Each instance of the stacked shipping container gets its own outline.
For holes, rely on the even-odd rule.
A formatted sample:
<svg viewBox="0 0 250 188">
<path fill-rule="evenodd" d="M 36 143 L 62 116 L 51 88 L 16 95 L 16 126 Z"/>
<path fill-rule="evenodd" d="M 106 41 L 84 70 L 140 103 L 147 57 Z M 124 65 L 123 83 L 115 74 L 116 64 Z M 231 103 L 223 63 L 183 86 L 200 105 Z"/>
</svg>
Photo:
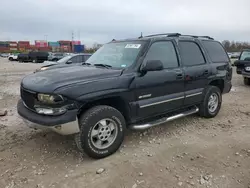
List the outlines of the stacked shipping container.
<svg viewBox="0 0 250 188">
<path fill-rule="evenodd" d="M 72 46 L 77 45 L 81 45 L 81 42 L 79 41 L 72 41 Z"/>
<path fill-rule="evenodd" d="M 22 52 L 26 50 L 27 47 L 27 50 L 30 46 L 30 42 L 28 41 L 18 41 L 18 50 Z"/>
<path fill-rule="evenodd" d="M 84 50 L 84 45 L 81 45 L 81 41 L 75 41 L 61 40 L 57 42 L 48 42 L 44 40 L 35 40 L 35 45 L 30 45 L 30 42 L 28 41 L 17 41 L 19 42 L 12 41 L 6 42 L 8 41 L 0 41 L 0 52 L 7 52 L 22 51 L 20 52 L 29 51 L 43 51 L 62 52 L 77 52 L 75 53 L 83 52 Z"/>
<path fill-rule="evenodd" d="M 3 41 L 5 42 L 0 42 L 0 51 L 4 52 L 8 52 L 9 48 L 9 46 L 8 42 Z"/>
<path fill-rule="evenodd" d="M 60 40 L 62 41 L 58 41 L 60 45 L 60 50 L 63 52 L 71 52 L 71 48 L 72 50 L 71 45 L 71 41 L 66 41 Z"/>
<path fill-rule="evenodd" d="M 74 45 L 73 50 L 75 53 L 79 53 L 84 52 L 84 45 Z"/>
<path fill-rule="evenodd" d="M 10 41 L 9 44 L 9 48 L 11 52 L 16 51 L 18 50 L 18 46 L 17 42 L 13 41 Z"/>
<path fill-rule="evenodd" d="M 49 47 L 51 47 L 53 53 L 54 52 L 60 52 L 60 46 L 59 42 L 48 42 Z"/>
<path fill-rule="evenodd" d="M 48 45 L 47 41 L 43 40 L 36 40 L 35 42 L 35 46 L 39 48 L 42 47 L 43 48 L 44 47 L 48 47 Z"/>
</svg>

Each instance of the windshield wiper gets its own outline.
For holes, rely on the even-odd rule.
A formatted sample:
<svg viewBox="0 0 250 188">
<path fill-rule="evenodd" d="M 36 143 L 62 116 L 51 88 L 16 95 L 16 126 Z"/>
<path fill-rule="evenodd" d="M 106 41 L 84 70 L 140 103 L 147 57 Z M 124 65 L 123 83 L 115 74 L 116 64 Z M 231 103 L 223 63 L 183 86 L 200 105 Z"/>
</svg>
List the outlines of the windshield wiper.
<svg viewBox="0 0 250 188">
<path fill-rule="evenodd" d="M 82 65 L 92 65 L 89 63 L 83 62 Z"/>
<path fill-rule="evenodd" d="M 112 68 L 112 66 L 107 64 L 94 64 L 94 66 L 99 66 L 107 68 Z"/>
</svg>

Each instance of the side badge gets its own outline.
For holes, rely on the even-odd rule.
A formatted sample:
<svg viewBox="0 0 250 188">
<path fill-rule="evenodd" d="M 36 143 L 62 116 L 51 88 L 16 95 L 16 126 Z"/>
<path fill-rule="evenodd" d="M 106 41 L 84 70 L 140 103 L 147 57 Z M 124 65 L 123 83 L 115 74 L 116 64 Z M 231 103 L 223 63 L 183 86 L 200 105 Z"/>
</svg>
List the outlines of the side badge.
<svg viewBox="0 0 250 188">
<path fill-rule="evenodd" d="M 152 94 L 146 94 L 148 95 L 143 95 L 138 97 L 139 99 L 148 98 L 152 96 Z"/>
</svg>

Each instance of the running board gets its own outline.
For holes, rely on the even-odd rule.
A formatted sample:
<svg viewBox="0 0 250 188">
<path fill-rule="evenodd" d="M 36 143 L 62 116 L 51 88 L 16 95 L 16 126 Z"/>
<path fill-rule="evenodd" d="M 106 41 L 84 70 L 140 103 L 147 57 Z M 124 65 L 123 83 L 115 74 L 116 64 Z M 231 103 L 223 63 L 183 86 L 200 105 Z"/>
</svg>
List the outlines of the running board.
<svg viewBox="0 0 250 188">
<path fill-rule="evenodd" d="M 177 119 L 193 114 L 197 113 L 199 110 L 200 109 L 196 107 L 194 108 L 183 112 L 169 117 L 165 117 L 154 121 L 149 122 L 145 124 L 138 124 L 132 125 L 131 124 L 130 129 L 135 130 L 144 130 L 161 124 L 172 121 L 173 120 Z"/>
</svg>

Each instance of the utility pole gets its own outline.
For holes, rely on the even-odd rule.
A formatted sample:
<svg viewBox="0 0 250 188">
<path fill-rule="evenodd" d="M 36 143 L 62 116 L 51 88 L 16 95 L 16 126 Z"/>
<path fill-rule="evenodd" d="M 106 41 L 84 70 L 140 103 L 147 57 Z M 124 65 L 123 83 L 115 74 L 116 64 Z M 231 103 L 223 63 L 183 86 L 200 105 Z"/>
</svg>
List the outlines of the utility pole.
<svg viewBox="0 0 250 188">
<path fill-rule="evenodd" d="M 78 39 L 80 42 L 80 30 L 78 28 Z"/>
<path fill-rule="evenodd" d="M 72 31 L 72 43 L 74 40 L 74 31 Z"/>
</svg>

